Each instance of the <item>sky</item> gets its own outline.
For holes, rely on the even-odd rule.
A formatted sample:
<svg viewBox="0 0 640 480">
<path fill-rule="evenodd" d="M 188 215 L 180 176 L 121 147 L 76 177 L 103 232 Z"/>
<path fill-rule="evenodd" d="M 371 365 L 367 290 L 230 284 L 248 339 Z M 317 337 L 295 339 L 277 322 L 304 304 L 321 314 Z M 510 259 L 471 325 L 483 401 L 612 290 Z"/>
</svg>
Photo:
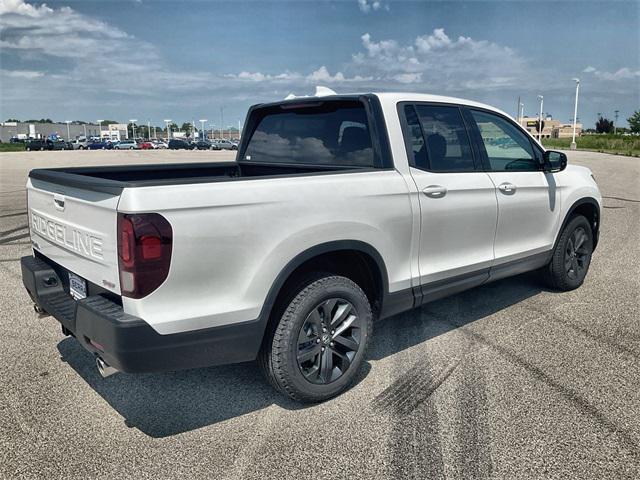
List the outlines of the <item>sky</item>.
<svg viewBox="0 0 640 480">
<path fill-rule="evenodd" d="M 134 0 L 101 0 L 30 2 L 22 0 L 0 0 L 0 119 L 51 118 L 58 121 L 109 119 L 125 122 L 131 119 L 161 125 L 167 117 L 179 123 L 207 118 L 209 125 L 238 126 L 250 105 L 282 99 L 289 94 L 310 95 L 319 84 L 341 93 L 380 91 L 411 91 L 461 97 L 491 104 L 515 116 L 519 96 L 527 115 L 539 112 L 538 95 L 544 95 L 544 112 L 566 122 L 573 117 L 576 77 L 581 79 L 578 119 L 592 128 L 598 113 L 610 118 L 619 110 L 619 126 L 640 106 L 640 1 L 620 2 L 580 1 L 448 2 L 364 0 L 275 2 Z"/>
</svg>

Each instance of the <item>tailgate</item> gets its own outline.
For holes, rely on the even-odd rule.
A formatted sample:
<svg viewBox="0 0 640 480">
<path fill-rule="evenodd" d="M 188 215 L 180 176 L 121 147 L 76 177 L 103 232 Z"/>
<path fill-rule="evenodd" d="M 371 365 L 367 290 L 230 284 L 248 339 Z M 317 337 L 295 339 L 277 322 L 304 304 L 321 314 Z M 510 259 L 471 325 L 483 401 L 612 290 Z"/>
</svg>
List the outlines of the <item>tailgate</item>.
<svg viewBox="0 0 640 480">
<path fill-rule="evenodd" d="M 118 294 L 120 293 L 117 250 L 117 209 L 119 195 L 72 187 L 30 178 L 27 184 L 28 208 L 30 232 L 33 248 L 70 271 L 101 287 Z"/>
</svg>

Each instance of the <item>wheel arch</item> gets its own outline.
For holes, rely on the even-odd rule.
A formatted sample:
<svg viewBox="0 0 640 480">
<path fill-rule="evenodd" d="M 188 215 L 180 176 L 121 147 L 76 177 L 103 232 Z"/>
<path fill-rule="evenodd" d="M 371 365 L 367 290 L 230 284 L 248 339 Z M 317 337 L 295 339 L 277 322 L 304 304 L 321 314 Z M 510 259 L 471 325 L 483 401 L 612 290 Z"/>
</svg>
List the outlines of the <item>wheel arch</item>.
<svg viewBox="0 0 640 480">
<path fill-rule="evenodd" d="M 379 308 L 388 293 L 388 275 L 386 266 L 382 257 L 378 251 L 368 243 L 357 240 L 337 240 L 315 245 L 302 252 L 289 261 L 276 277 L 269 290 L 260 313 L 260 320 L 266 327 L 270 322 L 273 312 L 289 293 L 290 289 L 312 271 L 323 271 L 321 265 L 328 260 L 353 259 L 357 265 L 344 265 L 336 271 L 335 264 L 327 266 L 326 271 L 332 273 L 343 274 L 348 271 L 354 274 L 358 268 L 366 265 L 368 272 L 359 272 L 363 275 L 369 273 L 372 277 L 372 284 L 366 285 L 360 285 L 370 299 L 374 308 Z M 350 279 L 355 276 L 346 274 Z"/>
<path fill-rule="evenodd" d="M 589 222 L 592 230 L 593 238 L 593 250 L 595 251 L 599 239 L 600 219 L 600 204 L 594 197 L 583 197 L 574 202 L 567 212 L 555 239 L 554 248 L 556 247 L 562 232 L 572 217 L 577 214 L 585 216 Z"/>
</svg>

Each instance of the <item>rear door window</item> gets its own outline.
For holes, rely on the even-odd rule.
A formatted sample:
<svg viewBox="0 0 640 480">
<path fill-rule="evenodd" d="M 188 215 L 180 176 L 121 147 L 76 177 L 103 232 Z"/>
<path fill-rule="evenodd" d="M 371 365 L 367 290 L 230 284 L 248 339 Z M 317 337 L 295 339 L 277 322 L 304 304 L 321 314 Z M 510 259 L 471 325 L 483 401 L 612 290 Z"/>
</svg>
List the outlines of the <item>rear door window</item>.
<svg viewBox="0 0 640 480">
<path fill-rule="evenodd" d="M 418 162 L 426 152 L 428 170 L 436 172 L 464 172 L 475 171 L 474 160 L 467 131 L 459 108 L 455 106 L 427 105 L 415 105 L 419 123 L 421 127 L 424 140 L 424 151 L 415 152 L 415 157 Z"/>
<path fill-rule="evenodd" d="M 374 167 L 374 156 L 366 111 L 363 104 L 357 101 L 327 101 L 309 104 L 291 105 L 285 104 L 254 111 L 258 117 L 244 153 L 243 160 L 251 162 L 368 167 Z"/>
</svg>

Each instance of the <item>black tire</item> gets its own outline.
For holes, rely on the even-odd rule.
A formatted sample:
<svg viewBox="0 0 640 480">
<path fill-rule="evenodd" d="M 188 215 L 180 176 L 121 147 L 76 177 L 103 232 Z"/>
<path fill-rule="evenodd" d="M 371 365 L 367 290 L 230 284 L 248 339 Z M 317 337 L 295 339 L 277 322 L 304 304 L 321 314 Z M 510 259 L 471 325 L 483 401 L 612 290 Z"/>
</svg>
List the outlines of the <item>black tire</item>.
<svg viewBox="0 0 640 480">
<path fill-rule="evenodd" d="M 373 326 L 373 316 L 368 298 L 358 285 L 346 277 L 322 274 L 310 278 L 292 293 L 285 308 L 277 311 L 283 312 L 275 325 L 267 332 L 258 360 L 265 375 L 271 384 L 282 393 L 297 401 L 305 403 L 317 403 L 338 395 L 352 384 L 362 364 Z M 325 313 L 330 311 L 329 322 Z M 320 327 L 328 328 L 321 331 Z"/>
<path fill-rule="evenodd" d="M 553 253 L 552 259 L 543 271 L 546 282 L 552 288 L 563 291 L 573 290 L 581 286 L 588 272 L 593 250 L 593 233 L 589 222 L 583 215 L 577 215 L 571 218 L 561 233 Z"/>
</svg>

